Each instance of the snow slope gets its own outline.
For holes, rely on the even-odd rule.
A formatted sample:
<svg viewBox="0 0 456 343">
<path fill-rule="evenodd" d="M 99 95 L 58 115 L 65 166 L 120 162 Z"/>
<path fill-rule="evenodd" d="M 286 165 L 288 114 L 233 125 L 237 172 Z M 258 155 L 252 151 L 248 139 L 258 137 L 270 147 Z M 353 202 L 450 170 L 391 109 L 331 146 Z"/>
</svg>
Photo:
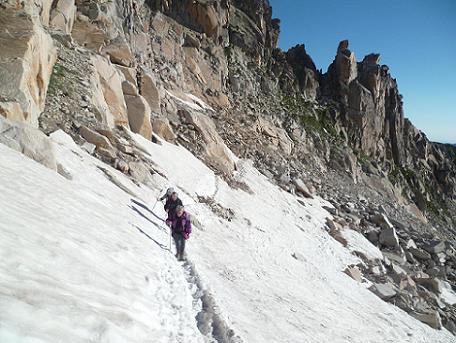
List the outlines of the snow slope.
<svg viewBox="0 0 456 343">
<path fill-rule="evenodd" d="M 397 308 L 382 301 L 342 272 L 348 264 L 360 261 L 329 236 L 323 227 L 327 213 L 322 209 L 323 199 L 306 200 L 302 206 L 296 198 L 273 185 L 247 161 L 239 160 L 236 178 L 251 189 L 252 193 L 231 188 L 184 148 L 165 143 L 154 144 L 137 135 L 131 135 L 150 155 L 151 160 L 164 172 L 168 180 L 156 174 L 151 185 L 138 187 L 121 174 L 88 155 L 60 132 L 52 137 L 56 142 L 57 160 L 71 176 L 71 181 L 0 144 L 0 342 L 216 342 L 321 342 L 454 342 L 454 337 L 445 330 L 437 331 L 415 320 Z M 158 217 L 164 216 L 160 203 L 153 208 L 158 193 L 169 184 L 177 187 L 188 210 L 199 222 L 188 244 L 189 263 L 179 264 L 167 249 L 169 237 Z M 230 221 L 215 214 L 208 205 L 198 202 L 198 196 L 209 197 L 223 208 L 230 208 L 235 214 Z M 361 247 L 367 243 L 358 238 L 353 245 Z M 363 247 L 375 255 L 375 249 Z"/>
<path fill-rule="evenodd" d="M 193 317 L 191 293 L 180 266 L 166 249 L 167 235 L 131 209 L 131 197 L 110 182 L 97 167 L 102 164 L 78 148 L 58 147 L 59 160 L 73 177 L 71 181 L 0 144 L 0 208 L 0 342 L 152 342 L 203 342 Z M 126 186 L 134 189 L 134 185 L 123 179 Z M 149 234 L 156 242 L 146 237 L 139 229 Z"/>
</svg>

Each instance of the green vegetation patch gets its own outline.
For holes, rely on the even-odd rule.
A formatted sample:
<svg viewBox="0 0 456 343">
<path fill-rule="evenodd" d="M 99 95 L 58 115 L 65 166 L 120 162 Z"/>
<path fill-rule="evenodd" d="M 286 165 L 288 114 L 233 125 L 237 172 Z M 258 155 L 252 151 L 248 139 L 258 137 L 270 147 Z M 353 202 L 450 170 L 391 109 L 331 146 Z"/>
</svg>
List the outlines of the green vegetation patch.
<svg viewBox="0 0 456 343">
<path fill-rule="evenodd" d="M 331 138 L 337 138 L 338 135 L 334 124 L 329 115 L 331 108 L 330 106 L 324 107 L 316 107 L 314 103 L 306 100 L 300 97 L 292 96 L 283 96 L 282 98 L 281 105 L 295 121 L 306 129 L 310 131 L 316 132 L 324 136 Z"/>
<path fill-rule="evenodd" d="M 71 94 L 75 92 L 75 88 L 71 80 L 74 76 L 74 73 L 70 70 L 57 62 L 54 66 L 53 70 L 48 87 L 48 94 L 52 96 L 52 95 L 56 95 L 59 91 L 65 94 Z"/>
</svg>

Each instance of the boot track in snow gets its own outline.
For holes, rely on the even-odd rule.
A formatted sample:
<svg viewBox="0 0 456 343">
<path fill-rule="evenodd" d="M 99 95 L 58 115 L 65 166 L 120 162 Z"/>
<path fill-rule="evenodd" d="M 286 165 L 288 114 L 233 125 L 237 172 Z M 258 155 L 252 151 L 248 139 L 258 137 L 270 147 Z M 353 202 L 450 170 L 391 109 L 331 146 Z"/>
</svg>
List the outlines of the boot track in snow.
<svg viewBox="0 0 456 343">
<path fill-rule="evenodd" d="M 192 262 L 186 260 L 183 264 L 184 272 L 193 296 L 193 307 L 196 314 L 195 318 L 197 322 L 197 326 L 202 335 L 206 337 L 208 343 L 243 343 L 243 340 L 238 336 L 236 336 L 234 331 L 227 324 L 223 319 L 212 295 L 203 285 L 198 275 Z"/>
<path fill-rule="evenodd" d="M 196 314 L 195 319 L 199 330 L 206 339 L 206 343 L 243 343 L 243 341 L 239 336 L 235 335 L 234 330 L 230 328 L 220 315 L 219 310 L 212 295 L 203 285 L 193 263 L 187 259 L 182 264 L 185 276 L 192 294 L 193 300 L 193 309 Z M 128 206 L 138 214 L 156 226 L 161 232 L 167 232 L 161 226 L 142 213 L 136 205 L 150 212 L 154 217 L 163 221 L 160 217 L 151 210 L 144 204 L 132 198 L 133 205 Z M 135 225 L 132 225 L 139 231 L 153 241 L 162 248 L 165 247 L 147 234 L 141 229 Z M 173 253 L 171 248 L 170 252 Z"/>
</svg>

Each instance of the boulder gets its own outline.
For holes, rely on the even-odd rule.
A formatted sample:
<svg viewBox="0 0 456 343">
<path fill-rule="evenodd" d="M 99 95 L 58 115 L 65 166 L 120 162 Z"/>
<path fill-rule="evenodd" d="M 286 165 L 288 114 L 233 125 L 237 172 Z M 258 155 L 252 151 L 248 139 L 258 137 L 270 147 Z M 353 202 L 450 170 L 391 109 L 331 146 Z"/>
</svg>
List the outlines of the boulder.
<svg viewBox="0 0 456 343">
<path fill-rule="evenodd" d="M 452 319 L 447 319 L 445 323 L 444 322 L 444 327 L 454 335 L 456 336 L 456 319 L 450 320 Z"/>
<path fill-rule="evenodd" d="M 397 293 L 393 286 L 394 285 L 388 284 L 390 283 L 383 284 L 377 283 L 373 283 L 373 285 L 368 289 L 370 290 L 379 297 L 383 300 L 387 301 L 388 300 L 394 297 Z"/>
<path fill-rule="evenodd" d="M 414 312 L 414 311 L 410 312 L 411 316 L 435 329 L 441 329 L 442 327 L 442 323 L 440 315 L 438 311 L 432 310 L 432 311 L 425 313 Z"/>
<path fill-rule="evenodd" d="M 184 46 L 186 47 L 190 47 L 198 49 L 201 47 L 201 43 L 200 38 L 198 38 L 192 34 L 191 34 L 187 32 L 184 36 Z"/>
<path fill-rule="evenodd" d="M 411 252 L 409 251 L 405 251 L 405 254 L 407 262 L 411 264 L 416 264 L 417 262 L 415 258 Z"/>
<path fill-rule="evenodd" d="M 117 36 L 119 37 L 112 41 L 104 48 L 103 48 L 102 52 L 108 55 L 112 63 L 118 64 L 127 67 L 133 66 L 135 62 L 135 58 L 128 44 L 124 38 L 119 38 L 122 36 Z"/>
<path fill-rule="evenodd" d="M 86 142 L 82 144 L 81 148 L 85 151 L 91 155 L 93 154 L 96 148 L 96 145 L 93 144 L 88 142 Z"/>
<path fill-rule="evenodd" d="M 383 256 L 389 260 L 397 263 L 400 265 L 402 265 L 406 263 L 406 259 L 405 254 L 401 251 L 392 252 L 386 251 L 382 251 Z"/>
<path fill-rule="evenodd" d="M 414 280 L 408 275 L 404 276 L 399 283 L 399 289 L 401 290 L 405 290 L 412 291 L 416 290 L 416 284 Z"/>
<path fill-rule="evenodd" d="M 160 112 L 160 95 L 157 87 L 153 79 L 150 74 L 143 70 L 142 70 L 141 74 L 140 83 L 140 94 L 145 98 L 149 105 L 151 110 L 154 112 Z"/>
<path fill-rule="evenodd" d="M 100 28 L 94 23 L 88 20 L 90 19 L 80 14 L 77 14 L 77 19 L 74 23 L 72 33 L 72 37 L 79 45 L 95 51 L 100 51 L 105 44 L 105 42 L 107 39 L 107 33 Z"/>
<path fill-rule="evenodd" d="M 431 259 L 431 255 L 427 252 L 419 248 L 416 248 L 412 246 L 412 247 L 409 248 L 409 251 L 413 256 L 414 257 L 420 260 L 429 260 Z"/>
<path fill-rule="evenodd" d="M 0 143 L 5 145 L 23 154 L 48 168 L 57 171 L 57 166 L 54 150 L 54 146 L 51 140 L 41 131 L 26 124 L 11 121 L 0 116 Z"/>
<path fill-rule="evenodd" d="M 72 30 L 74 23 L 77 9 L 75 5 L 75 0 L 59 0 L 55 2 L 55 6 L 51 13 L 50 23 L 51 27 L 58 29 L 66 34 L 70 34 Z"/>
<path fill-rule="evenodd" d="M 399 291 L 395 298 L 394 299 L 394 303 L 395 305 L 403 310 L 408 313 L 409 312 L 413 309 L 413 298 L 411 294 L 409 292 L 405 291 Z"/>
<path fill-rule="evenodd" d="M 423 278 L 417 277 L 413 280 L 419 285 L 421 285 L 425 287 L 433 293 L 438 295 L 442 293 L 442 281 L 436 278 Z"/>
<path fill-rule="evenodd" d="M 446 247 L 444 241 L 434 240 L 433 241 L 426 243 L 423 247 L 423 249 L 432 254 L 438 254 L 444 252 Z"/>
<path fill-rule="evenodd" d="M 127 67 L 120 65 L 115 65 L 116 69 L 123 75 L 125 80 L 131 83 L 136 87 L 137 85 L 137 80 L 136 69 L 134 68 Z"/>
<path fill-rule="evenodd" d="M 261 117 L 258 117 L 257 122 L 257 131 L 262 133 L 266 136 L 270 137 L 271 138 L 278 138 L 278 133 L 277 135 L 276 127 L 269 121 Z"/>
<path fill-rule="evenodd" d="M 151 179 L 151 173 L 149 169 L 143 162 L 138 161 L 136 162 L 130 162 L 129 165 L 129 171 L 131 176 L 137 181 L 144 184 L 148 183 Z"/>
<path fill-rule="evenodd" d="M 282 128 L 274 125 L 271 121 L 264 118 L 260 116 L 257 120 L 256 125 L 256 130 L 266 136 L 270 141 L 272 145 L 276 147 L 280 147 L 287 155 L 291 154 L 294 145 L 293 141 L 289 136 L 286 131 Z"/>
<path fill-rule="evenodd" d="M 382 213 L 377 213 L 371 216 L 370 217 L 370 221 L 383 229 L 389 229 L 394 228 L 390 221 L 386 215 Z"/>
<path fill-rule="evenodd" d="M 373 244 L 375 245 L 378 243 L 379 239 L 380 230 L 377 228 L 369 227 L 367 231 L 366 232 L 366 236 L 369 241 Z"/>
<path fill-rule="evenodd" d="M 338 215 L 338 211 L 336 207 L 323 205 L 322 208 L 329 212 L 331 214 L 335 216 L 336 215 Z"/>
<path fill-rule="evenodd" d="M 125 81 L 122 82 L 122 90 L 124 95 L 137 96 L 139 95 L 138 91 L 136 87 L 133 83 L 130 82 L 125 80 Z"/>
<path fill-rule="evenodd" d="M 126 162 L 120 159 L 115 159 L 114 162 L 114 167 L 123 173 L 126 174 L 129 172 L 129 164 Z"/>
<path fill-rule="evenodd" d="M 406 243 L 406 244 L 405 248 L 408 249 L 413 248 L 417 249 L 417 247 L 415 241 L 413 239 L 409 239 Z"/>
<path fill-rule="evenodd" d="M 38 127 L 38 119 L 44 108 L 46 95 L 56 57 L 56 49 L 51 38 L 41 26 L 39 22 L 33 19 L 24 13 L 13 9 L 0 9 L 0 21 L 1 25 L 0 36 L 1 45 L 0 76 L 0 114 L 11 119 L 29 123 L 33 126 Z"/>
<path fill-rule="evenodd" d="M 111 130 L 102 128 L 98 128 L 96 131 L 100 134 L 108 138 L 111 143 L 111 144 L 115 144 L 117 139 L 115 136 L 114 132 Z"/>
<path fill-rule="evenodd" d="M 129 123 L 132 131 L 135 133 L 141 134 L 143 137 L 149 140 L 152 138 L 152 127 L 150 119 L 150 108 L 146 100 L 141 96 L 135 96 L 125 95 L 125 98 L 127 106 Z"/>
<path fill-rule="evenodd" d="M 403 277 L 407 276 L 407 272 L 401 267 L 398 265 L 394 263 L 392 263 L 391 269 L 392 273 L 399 277 L 399 278 L 403 278 Z"/>
<path fill-rule="evenodd" d="M 330 230 L 328 234 L 345 247 L 349 246 L 348 245 L 348 242 L 346 238 L 343 235 L 341 231 L 342 230 L 337 229 L 335 230 Z"/>
<path fill-rule="evenodd" d="M 380 231 L 379 238 L 379 242 L 383 245 L 393 248 L 399 248 L 399 239 L 397 235 L 396 231 L 394 227 L 390 227 L 385 229 L 385 228 Z"/>
<path fill-rule="evenodd" d="M 334 221 L 329 218 L 326 218 L 326 224 L 330 231 L 331 232 L 339 230 L 339 229 Z"/>
<path fill-rule="evenodd" d="M 154 118 L 152 122 L 152 124 L 153 132 L 165 140 L 169 142 L 174 142 L 177 138 L 170 124 L 168 119 L 164 118 Z"/>
<path fill-rule="evenodd" d="M 223 140 L 217 132 L 215 124 L 210 117 L 202 113 L 191 111 L 185 111 L 179 111 L 183 115 L 185 123 L 192 124 L 197 129 L 202 136 L 205 144 L 204 147 L 205 153 L 213 167 L 223 173 L 230 174 L 235 170 L 235 164 L 231 157 L 231 153 L 226 146 Z"/>
<path fill-rule="evenodd" d="M 79 131 L 80 135 L 89 143 L 93 144 L 98 148 L 103 148 L 108 149 L 112 148 L 112 146 L 108 138 L 101 134 L 85 126 L 81 126 L 81 127 Z"/>
<path fill-rule="evenodd" d="M 294 185 L 295 185 L 297 193 L 298 192 L 305 196 L 304 197 L 313 199 L 313 196 L 309 190 L 306 185 L 301 179 L 297 178 L 296 178 L 292 180 Z"/>
<path fill-rule="evenodd" d="M 356 266 L 351 266 L 353 267 L 347 267 L 344 271 L 344 273 L 351 277 L 353 279 L 358 282 L 361 282 L 362 280 L 362 273 L 360 269 Z"/>
<path fill-rule="evenodd" d="M 93 94 L 92 99 L 93 104 L 99 111 L 102 115 L 101 122 L 111 128 L 117 126 L 128 126 L 128 120 L 127 109 L 122 89 L 122 77 L 117 70 L 107 59 L 97 55 L 92 55 L 91 60 L 94 70 L 91 76 L 92 94 Z"/>
<path fill-rule="evenodd" d="M 103 161 L 111 163 L 115 161 L 117 157 L 116 152 L 113 147 L 107 148 L 105 148 L 100 146 L 96 148 L 96 152 L 101 156 Z"/>
<path fill-rule="evenodd" d="M 129 144 L 128 143 L 128 142 L 121 141 L 117 143 L 116 146 L 119 150 L 125 154 L 134 156 L 135 155 L 135 151 L 134 147 Z"/>
<path fill-rule="evenodd" d="M 75 142 L 72 137 L 61 129 L 59 129 L 49 134 L 49 138 L 55 143 L 65 146 L 72 149 L 77 150 L 79 146 Z"/>
</svg>

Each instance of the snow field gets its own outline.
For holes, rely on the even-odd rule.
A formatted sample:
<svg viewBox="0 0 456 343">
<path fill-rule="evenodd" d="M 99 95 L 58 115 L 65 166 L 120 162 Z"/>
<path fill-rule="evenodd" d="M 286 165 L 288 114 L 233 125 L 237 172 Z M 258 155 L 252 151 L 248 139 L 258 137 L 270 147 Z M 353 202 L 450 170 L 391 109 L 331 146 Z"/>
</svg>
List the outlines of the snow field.
<svg viewBox="0 0 456 343">
<path fill-rule="evenodd" d="M 219 342 L 288 342 L 292 343 L 311 342 L 454 342 L 454 337 L 445 330 L 436 331 L 412 318 L 397 308 L 382 301 L 342 272 L 346 266 L 360 261 L 326 233 L 324 226 L 328 214 L 321 206 L 327 203 L 320 199 L 304 200 L 303 206 L 292 196 L 272 184 L 247 161 L 238 160 L 237 180 L 248 185 L 253 194 L 231 188 L 200 161 L 184 148 L 163 142 L 160 146 L 133 134 L 133 138 L 150 154 L 150 158 L 166 176 L 167 180 L 156 174 L 151 185 L 138 187 L 125 176 L 88 155 L 61 133 L 53 134 L 58 161 L 71 176 L 71 181 L 0 144 L 0 342 L 41 343 L 46 342 L 208 342 L 215 339 L 201 335 L 195 317 L 201 306 L 195 291 L 210 294 L 218 319 L 232 335 Z M 170 185 L 177 188 L 187 209 L 199 222 L 187 245 L 188 256 L 197 280 L 190 280 L 188 266 L 179 264 L 167 249 L 169 238 L 160 221 L 150 211 L 160 191 Z M 212 198 L 218 204 L 234 211 L 231 222 L 214 214 L 208 205 L 198 203 L 198 195 Z M 377 252 L 357 236 L 348 241 L 357 249 L 363 249 L 374 256 Z M 162 206 L 157 204 L 153 213 L 164 218 Z M 292 253 L 299 253 L 305 260 L 293 259 Z M 108 179 L 107 174 L 115 179 L 116 185 Z"/>
</svg>

